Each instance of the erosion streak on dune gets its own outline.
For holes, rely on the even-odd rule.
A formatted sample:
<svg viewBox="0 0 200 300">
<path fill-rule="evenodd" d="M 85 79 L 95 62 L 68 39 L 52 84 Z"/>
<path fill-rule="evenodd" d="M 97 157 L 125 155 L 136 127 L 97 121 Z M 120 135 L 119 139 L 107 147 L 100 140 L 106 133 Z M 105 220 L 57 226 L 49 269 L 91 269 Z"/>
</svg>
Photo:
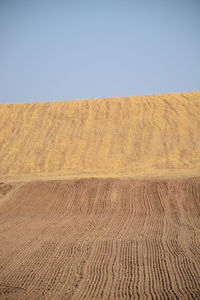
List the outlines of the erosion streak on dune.
<svg viewBox="0 0 200 300">
<path fill-rule="evenodd" d="M 200 274 L 199 268 L 200 260 L 199 254 L 200 240 L 199 232 L 200 228 L 199 216 L 200 178 L 154 180 L 108 179 L 87 179 L 63 181 L 54 181 L 26 183 L 12 194 L 12 200 L 7 198 L 1 205 L 0 216 L 0 227 L 1 243 L 5 246 L 1 249 L 0 270 L 0 295 L 9 299 L 68 299 L 79 300 L 104 299 L 198 299 L 200 290 L 199 278 Z"/>
<path fill-rule="evenodd" d="M 21 176 L 36 176 L 83 175 L 94 176 L 99 174 L 103 176 L 131 176 L 135 174 L 180 173 L 186 174 L 190 173 L 197 174 L 200 168 L 200 91 L 195 92 L 166 94 L 147 96 L 122 97 L 106 99 L 96 99 L 39 103 L 0 104 L 0 174 L 1 178 Z"/>
</svg>

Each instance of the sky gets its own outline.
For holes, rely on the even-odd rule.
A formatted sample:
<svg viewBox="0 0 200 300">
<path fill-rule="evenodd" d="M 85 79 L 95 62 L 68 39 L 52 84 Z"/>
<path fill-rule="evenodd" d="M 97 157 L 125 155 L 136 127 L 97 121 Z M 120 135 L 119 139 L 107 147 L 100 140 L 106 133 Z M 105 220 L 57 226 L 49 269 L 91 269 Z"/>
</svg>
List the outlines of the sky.
<svg viewBox="0 0 200 300">
<path fill-rule="evenodd" d="M 64 0 L 0 0 L 0 103 L 65 100 L 89 98 L 151 94 L 200 90 L 200 0 Z"/>
</svg>

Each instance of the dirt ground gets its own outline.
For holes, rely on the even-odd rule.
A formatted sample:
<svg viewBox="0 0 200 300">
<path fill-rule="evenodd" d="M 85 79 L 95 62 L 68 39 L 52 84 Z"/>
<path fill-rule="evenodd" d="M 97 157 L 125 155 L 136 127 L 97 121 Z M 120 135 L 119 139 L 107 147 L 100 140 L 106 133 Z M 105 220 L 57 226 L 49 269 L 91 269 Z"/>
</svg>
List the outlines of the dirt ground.
<svg viewBox="0 0 200 300">
<path fill-rule="evenodd" d="M 131 179 L 97 179 L 93 178 L 76 180 L 43 181 L 14 184 L 1 183 L 0 189 L 0 299 L 30 299 L 38 300 L 43 299 L 70 300 L 147 299 L 200 299 L 200 218 L 200 177 L 195 178 L 165 179 L 135 180 Z"/>
</svg>

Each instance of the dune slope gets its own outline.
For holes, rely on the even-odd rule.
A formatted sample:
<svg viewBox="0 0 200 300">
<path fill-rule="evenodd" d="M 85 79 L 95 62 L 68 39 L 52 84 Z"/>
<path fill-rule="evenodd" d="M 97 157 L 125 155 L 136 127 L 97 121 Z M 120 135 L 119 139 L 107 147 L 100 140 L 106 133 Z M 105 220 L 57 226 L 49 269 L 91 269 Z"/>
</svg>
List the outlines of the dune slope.
<svg viewBox="0 0 200 300">
<path fill-rule="evenodd" d="M 200 166 L 200 91 L 192 92 L 144 96 L 38 103 L 0 104 L 0 300 L 86 300 L 185 299 L 199 299 L 200 291 Z"/>
<path fill-rule="evenodd" d="M 0 178 L 14 177 L 67 176 L 131 176 L 139 174 L 152 174 L 175 173 L 180 174 L 199 173 L 200 166 L 200 91 L 195 92 L 167 94 L 148 96 L 122 97 L 106 99 L 96 99 L 39 103 L 0 104 Z"/>
</svg>

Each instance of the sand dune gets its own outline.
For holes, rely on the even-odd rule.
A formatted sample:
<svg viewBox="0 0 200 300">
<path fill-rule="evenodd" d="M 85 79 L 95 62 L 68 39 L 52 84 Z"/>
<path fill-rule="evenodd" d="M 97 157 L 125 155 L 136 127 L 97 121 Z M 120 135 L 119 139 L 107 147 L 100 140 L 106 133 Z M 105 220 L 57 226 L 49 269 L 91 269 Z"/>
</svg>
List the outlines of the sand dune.
<svg viewBox="0 0 200 300">
<path fill-rule="evenodd" d="M 195 92 L 166 94 L 150 96 L 120 97 L 115 98 L 38 103 L 0 104 L 0 178 L 28 177 L 65 176 L 116 176 L 130 176 L 144 174 L 196 174 L 200 171 L 200 91 Z"/>
<path fill-rule="evenodd" d="M 199 177 L 189 179 L 158 180 L 106 179 L 87 179 L 67 181 L 58 181 L 27 183 L 20 187 L 12 197 L 12 201 L 7 200 L 2 204 L 0 212 L 0 228 L 1 242 L 4 246 L 1 250 L 0 271 L 0 295 L 6 299 L 84 299 L 198 299 L 200 288 L 199 276 L 200 272 L 199 241 L 200 181 Z"/>
<path fill-rule="evenodd" d="M 0 299 L 7 300 L 84 300 L 185 299 L 200 299 L 200 142 L 200 91 L 194 92 L 144 96 L 38 103 L 0 104 Z"/>
</svg>

